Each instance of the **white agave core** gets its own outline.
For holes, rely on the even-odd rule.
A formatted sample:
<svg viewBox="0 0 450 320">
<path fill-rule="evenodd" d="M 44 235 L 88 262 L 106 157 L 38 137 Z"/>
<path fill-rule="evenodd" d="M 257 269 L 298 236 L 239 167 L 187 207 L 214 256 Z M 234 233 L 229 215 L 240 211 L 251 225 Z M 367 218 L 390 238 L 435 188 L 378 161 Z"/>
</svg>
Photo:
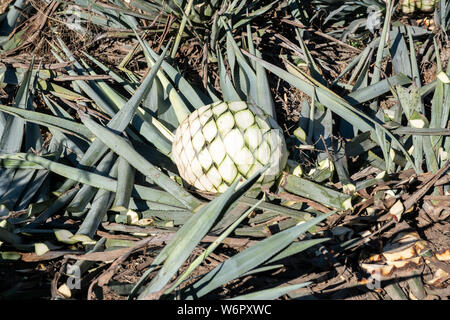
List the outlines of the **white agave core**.
<svg viewBox="0 0 450 320">
<path fill-rule="evenodd" d="M 186 182 L 201 191 L 216 193 L 222 193 L 234 182 L 241 177 L 245 179 L 250 177 L 267 164 L 270 166 L 258 180 L 257 185 L 269 186 L 278 178 L 286 164 L 288 155 L 282 131 L 274 119 L 263 112 L 260 108 L 241 101 L 236 102 L 218 102 L 204 106 L 198 109 L 182 122 L 176 131 L 172 148 L 172 155 L 181 176 Z"/>
</svg>

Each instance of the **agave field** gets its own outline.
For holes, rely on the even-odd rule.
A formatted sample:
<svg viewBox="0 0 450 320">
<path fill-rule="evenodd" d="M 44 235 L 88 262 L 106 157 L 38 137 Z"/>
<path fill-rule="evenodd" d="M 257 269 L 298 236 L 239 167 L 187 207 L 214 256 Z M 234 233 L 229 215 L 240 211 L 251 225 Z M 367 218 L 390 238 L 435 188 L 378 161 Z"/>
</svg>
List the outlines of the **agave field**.
<svg viewBox="0 0 450 320">
<path fill-rule="evenodd" d="M 239 0 L 0 0 L 0 299 L 92 300 L 157 299 L 167 300 L 220 299 L 261 300 L 269 299 L 446 300 L 450 297 L 450 7 L 448 0 L 427 1 Z"/>
</svg>

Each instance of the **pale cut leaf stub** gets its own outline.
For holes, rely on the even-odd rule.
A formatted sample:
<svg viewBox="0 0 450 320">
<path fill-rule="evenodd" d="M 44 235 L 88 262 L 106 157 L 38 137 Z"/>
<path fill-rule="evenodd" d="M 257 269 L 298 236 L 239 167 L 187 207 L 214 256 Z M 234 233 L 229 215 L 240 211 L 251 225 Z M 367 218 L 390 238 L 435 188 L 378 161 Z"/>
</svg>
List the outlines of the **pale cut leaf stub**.
<svg viewBox="0 0 450 320">
<path fill-rule="evenodd" d="M 196 110 L 180 124 L 175 134 L 172 150 L 173 159 L 177 166 L 181 177 L 190 185 L 203 192 L 222 193 L 236 180 L 242 178 L 247 179 L 264 166 L 269 165 L 269 167 L 255 185 L 256 187 L 269 186 L 278 178 L 286 164 L 288 155 L 283 133 L 277 122 L 258 107 L 242 101 L 218 102 L 202 107 Z"/>
</svg>

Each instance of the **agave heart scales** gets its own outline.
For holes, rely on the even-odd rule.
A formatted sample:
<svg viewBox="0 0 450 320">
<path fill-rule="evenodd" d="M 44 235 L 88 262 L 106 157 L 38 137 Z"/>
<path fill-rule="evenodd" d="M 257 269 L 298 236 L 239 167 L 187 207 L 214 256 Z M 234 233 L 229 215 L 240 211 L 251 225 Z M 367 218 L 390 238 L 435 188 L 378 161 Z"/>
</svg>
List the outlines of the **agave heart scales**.
<svg viewBox="0 0 450 320">
<path fill-rule="evenodd" d="M 258 181 L 256 186 L 271 186 L 279 176 L 286 165 L 288 154 L 282 131 L 275 120 L 258 107 L 242 101 L 234 102 L 218 102 L 201 107 L 189 115 L 180 125 L 176 131 L 172 148 L 173 158 L 183 179 L 200 191 L 214 193 L 223 192 L 236 180 L 242 178 L 246 179 L 268 164 L 268 168 Z"/>
<path fill-rule="evenodd" d="M 402 12 L 405 14 L 409 14 L 414 13 L 418 11 L 427 12 L 433 12 L 438 1 L 436 0 L 402 0 L 400 4 L 401 6 Z"/>
</svg>

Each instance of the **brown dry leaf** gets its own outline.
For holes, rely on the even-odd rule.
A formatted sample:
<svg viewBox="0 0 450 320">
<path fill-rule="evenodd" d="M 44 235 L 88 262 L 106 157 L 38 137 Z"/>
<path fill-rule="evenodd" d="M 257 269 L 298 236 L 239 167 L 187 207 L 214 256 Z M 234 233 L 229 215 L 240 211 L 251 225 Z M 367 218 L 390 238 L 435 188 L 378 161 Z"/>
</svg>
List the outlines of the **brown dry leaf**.
<svg viewBox="0 0 450 320">
<path fill-rule="evenodd" d="M 393 249 L 383 252 L 383 256 L 385 257 L 387 261 L 391 261 L 391 262 L 395 261 L 399 261 L 412 258 L 416 255 L 416 252 L 414 247 L 412 243 L 411 245 L 405 245 L 401 247 L 397 247 Z"/>
<path fill-rule="evenodd" d="M 97 235 L 98 235 L 107 239 L 114 239 L 127 240 L 136 241 L 140 240 L 140 238 L 122 234 L 113 234 L 99 230 L 97 231 Z"/>
<path fill-rule="evenodd" d="M 115 259 L 109 268 L 98 277 L 93 283 L 97 283 L 101 287 L 107 284 L 111 279 L 114 275 L 118 268 L 132 253 L 145 247 L 151 242 L 152 238 L 148 237 L 139 241 L 132 247 L 121 249 L 124 252 L 120 256 Z M 108 252 L 103 252 L 106 253 Z"/>
<path fill-rule="evenodd" d="M 416 232 L 401 232 L 384 248 L 382 253 L 373 255 L 368 258 L 365 263 L 361 263 L 361 267 L 369 273 L 376 273 L 385 276 L 390 275 L 395 270 L 400 270 L 411 266 L 414 267 L 423 263 L 423 258 L 417 254 L 428 248 L 428 243 L 420 238 L 419 234 Z"/>
</svg>

